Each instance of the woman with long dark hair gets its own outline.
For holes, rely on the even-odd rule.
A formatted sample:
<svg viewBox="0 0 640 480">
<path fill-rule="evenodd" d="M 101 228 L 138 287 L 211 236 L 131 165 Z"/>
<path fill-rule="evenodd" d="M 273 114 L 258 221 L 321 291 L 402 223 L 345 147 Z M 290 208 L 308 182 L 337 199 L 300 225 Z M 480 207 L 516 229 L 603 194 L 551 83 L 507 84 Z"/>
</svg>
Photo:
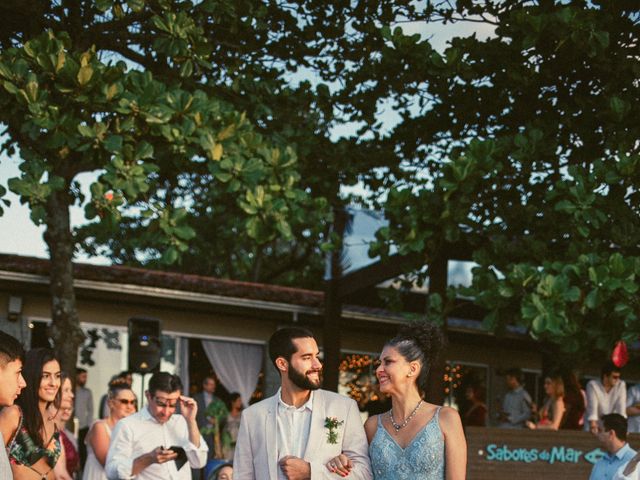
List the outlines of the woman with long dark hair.
<svg viewBox="0 0 640 480">
<path fill-rule="evenodd" d="M 403 326 L 395 337 L 386 343 L 380 356 L 380 365 L 376 370 L 381 392 L 391 397 L 392 407 L 388 412 L 370 417 L 364 425 L 369 443 L 369 454 L 375 480 L 463 480 L 466 475 L 466 443 L 459 414 L 456 410 L 429 403 L 424 400 L 427 385 L 429 369 L 435 362 L 443 346 L 443 338 L 440 329 L 432 323 L 420 322 Z M 327 469 L 344 477 L 349 474 L 351 462 L 346 455 L 340 455 L 327 463 Z"/>
<path fill-rule="evenodd" d="M 23 375 L 27 384 L 18 398 L 14 406 L 5 408 L 0 414 L 0 428 L 4 437 L 12 467 L 14 480 L 29 480 L 33 479 L 54 480 L 54 467 L 60 459 L 64 462 L 58 430 L 50 411 L 52 405 L 58 408 L 60 404 L 60 365 L 51 349 L 37 348 L 28 352 L 25 356 Z"/>
</svg>

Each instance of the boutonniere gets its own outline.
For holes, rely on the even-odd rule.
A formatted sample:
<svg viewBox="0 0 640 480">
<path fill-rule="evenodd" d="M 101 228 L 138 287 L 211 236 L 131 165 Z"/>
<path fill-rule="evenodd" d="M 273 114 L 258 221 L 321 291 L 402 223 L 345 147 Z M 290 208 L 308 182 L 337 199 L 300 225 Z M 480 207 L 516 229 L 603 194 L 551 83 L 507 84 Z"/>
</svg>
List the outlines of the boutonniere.
<svg viewBox="0 0 640 480">
<path fill-rule="evenodd" d="M 345 420 L 338 420 L 337 417 L 326 417 L 324 426 L 328 430 L 327 435 L 327 439 L 328 443 L 333 444 L 337 444 L 338 435 L 337 428 L 343 424 Z"/>
</svg>

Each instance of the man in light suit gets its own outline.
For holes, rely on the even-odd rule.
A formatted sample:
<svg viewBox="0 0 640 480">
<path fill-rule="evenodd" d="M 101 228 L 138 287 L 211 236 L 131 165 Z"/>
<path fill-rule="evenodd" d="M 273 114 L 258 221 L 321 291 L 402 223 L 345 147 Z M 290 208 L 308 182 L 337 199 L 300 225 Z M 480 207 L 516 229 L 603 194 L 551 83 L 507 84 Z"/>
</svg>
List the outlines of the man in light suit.
<svg viewBox="0 0 640 480">
<path fill-rule="evenodd" d="M 251 406 L 243 412 L 234 456 L 234 480 L 276 480 L 331 479 L 342 478 L 339 474 L 330 472 L 325 464 L 341 453 L 346 454 L 351 461 L 350 479 L 359 480 L 372 479 L 367 440 L 356 403 L 350 398 L 320 389 L 322 368 L 317 343 L 310 331 L 300 328 L 285 328 L 275 332 L 269 341 L 269 355 L 281 377 L 281 387 L 276 395 Z"/>
</svg>

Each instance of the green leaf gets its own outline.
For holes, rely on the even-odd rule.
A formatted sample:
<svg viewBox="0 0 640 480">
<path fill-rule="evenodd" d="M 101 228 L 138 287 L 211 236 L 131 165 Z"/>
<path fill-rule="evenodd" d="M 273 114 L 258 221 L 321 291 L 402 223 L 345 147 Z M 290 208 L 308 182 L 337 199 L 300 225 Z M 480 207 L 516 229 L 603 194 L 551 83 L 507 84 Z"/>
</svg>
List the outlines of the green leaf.
<svg viewBox="0 0 640 480">
<path fill-rule="evenodd" d="M 86 138 L 93 138 L 95 137 L 95 133 L 94 129 L 85 124 L 81 124 L 79 125 L 78 125 L 77 129 L 81 136 L 85 137 Z"/>
<path fill-rule="evenodd" d="M 195 237 L 196 233 L 194 229 L 188 226 L 184 225 L 183 226 L 179 226 L 174 228 L 173 231 L 176 236 L 183 240 L 189 240 Z"/>
<path fill-rule="evenodd" d="M 170 265 L 174 263 L 178 260 L 179 256 L 179 252 L 178 251 L 175 247 L 171 246 L 165 250 L 161 258 L 162 263 L 167 264 L 165 265 Z"/>
<path fill-rule="evenodd" d="M 94 73 L 93 69 L 90 65 L 86 65 L 79 68 L 77 76 L 77 80 L 80 86 L 84 86 L 89 83 Z"/>
<path fill-rule="evenodd" d="M 127 0 L 127 4 L 131 9 L 131 10 L 135 12 L 139 12 L 143 10 L 145 5 L 145 0 Z"/>
<path fill-rule="evenodd" d="M 585 304 L 588 308 L 593 310 L 599 306 L 601 302 L 600 297 L 599 289 L 597 288 L 595 289 L 594 289 L 589 293 L 585 299 Z"/>
<path fill-rule="evenodd" d="M 122 150 L 123 142 L 123 137 L 119 135 L 109 135 L 104 142 L 105 149 L 112 153 L 117 153 Z"/>
<path fill-rule="evenodd" d="M 154 147 L 149 143 L 145 141 L 139 142 L 136 147 L 135 156 L 135 160 L 140 160 L 152 158 L 154 154 Z"/>
<path fill-rule="evenodd" d="M 184 78 L 192 77 L 194 69 L 193 62 L 189 59 L 184 62 L 183 63 L 180 69 L 180 76 Z"/>
<path fill-rule="evenodd" d="M 102 12 L 105 12 L 110 9 L 113 5 L 113 0 L 95 0 L 95 4 L 97 9 Z"/>
</svg>

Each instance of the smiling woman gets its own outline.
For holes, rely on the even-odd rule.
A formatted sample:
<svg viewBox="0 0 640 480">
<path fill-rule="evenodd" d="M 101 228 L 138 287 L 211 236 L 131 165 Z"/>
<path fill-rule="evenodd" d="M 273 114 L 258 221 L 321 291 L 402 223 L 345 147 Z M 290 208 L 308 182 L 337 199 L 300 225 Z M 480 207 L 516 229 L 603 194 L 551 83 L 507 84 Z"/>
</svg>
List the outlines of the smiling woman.
<svg viewBox="0 0 640 480">
<path fill-rule="evenodd" d="M 61 399 L 60 395 L 61 375 L 59 363 L 51 349 L 37 348 L 26 353 L 23 374 L 27 385 L 18 398 L 15 406 L 5 408 L 0 415 L 0 424 L 4 425 L 2 433 L 8 449 L 14 479 L 25 480 L 34 478 L 34 472 L 43 480 L 54 479 L 53 469 L 58 461 L 64 461 L 60 441 L 59 432 L 49 411 L 51 407 L 59 408 Z M 69 476 L 57 477 L 62 480 L 72 480 Z"/>
</svg>

